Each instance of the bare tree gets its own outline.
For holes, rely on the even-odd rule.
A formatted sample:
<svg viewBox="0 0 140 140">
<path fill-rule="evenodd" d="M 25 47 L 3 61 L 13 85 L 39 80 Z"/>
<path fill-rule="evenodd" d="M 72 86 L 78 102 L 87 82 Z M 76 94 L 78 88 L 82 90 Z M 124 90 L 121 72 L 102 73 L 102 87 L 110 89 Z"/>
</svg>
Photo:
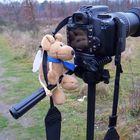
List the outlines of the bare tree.
<svg viewBox="0 0 140 140">
<path fill-rule="evenodd" d="M 0 19 L 1 21 L 4 20 L 11 24 L 11 23 L 15 24 L 16 23 L 20 28 L 23 27 L 26 29 L 38 30 L 37 29 L 37 25 L 38 21 L 42 22 L 43 24 L 41 25 L 49 24 L 49 25 L 53 24 L 54 18 L 55 20 L 55 22 L 61 18 L 67 17 L 84 5 L 100 5 L 98 4 L 108 5 L 111 10 L 111 12 L 119 11 L 123 11 L 131 8 L 132 7 L 137 6 L 137 8 L 140 4 L 140 0 L 119 0 L 115 1 L 109 0 L 85 0 L 78 2 L 66 2 L 65 0 L 59 1 L 50 1 L 46 0 L 41 4 L 37 3 L 37 1 L 35 0 L 23 0 L 19 2 L 14 2 L 11 0 L 4 0 L 8 2 L 2 3 L 1 2 L 0 13 Z"/>
<path fill-rule="evenodd" d="M 29 29 L 31 29 L 35 31 L 38 30 L 37 25 L 35 13 L 35 6 L 34 5 L 36 1 L 32 0 L 25 0 L 22 4 L 23 14 L 25 21 L 25 22 L 27 29 L 31 30 Z"/>
</svg>

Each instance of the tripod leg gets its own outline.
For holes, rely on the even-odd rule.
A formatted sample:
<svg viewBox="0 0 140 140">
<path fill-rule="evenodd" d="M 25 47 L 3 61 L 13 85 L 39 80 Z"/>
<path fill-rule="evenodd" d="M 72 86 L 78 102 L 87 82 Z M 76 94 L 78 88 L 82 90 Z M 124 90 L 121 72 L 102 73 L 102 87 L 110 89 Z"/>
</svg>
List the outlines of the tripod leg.
<svg viewBox="0 0 140 140">
<path fill-rule="evenodd" d="M 96 85 L 93 83 L 89 83 L 88 86 L 88 94 L 87 109 L 87 140 L 93 140 L 94 138 L 94 128 L 95 114 L 95 104 L 96 90 Z"/>
</svg>

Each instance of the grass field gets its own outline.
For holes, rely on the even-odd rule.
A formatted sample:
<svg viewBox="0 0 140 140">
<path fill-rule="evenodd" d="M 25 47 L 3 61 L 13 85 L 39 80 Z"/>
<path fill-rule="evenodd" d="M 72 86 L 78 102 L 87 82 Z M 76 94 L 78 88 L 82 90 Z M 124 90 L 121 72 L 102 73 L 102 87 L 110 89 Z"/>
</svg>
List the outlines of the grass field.
<svg viewBox="0 0 140 140">
<path fill-rule="evenodd" d="M 16 121 L 12 118 L 8 112 L 9 107 L 24 98 L 30 95 L 34 91 L 40 87 L 38 80 L 37 75 L 32 73 L 32 63 L 31 59 L 24 54 L 21 49 L 13 49 L 4 38 L 3 36 L 0 36 L 0 100 L 0 140 L 4 140 L 8 139 L 13 140 L 40 140 L 45 139 L 44 118 L 49 107 L 49 101 L 47 97 L 26 114 L 18 120 Z M 123 59 L 123 64 L 124 74 L 122 74 L 121 81 L 120 98 L 119 107 L 118 130 L 121 136 L 121 140 L 140 140 L 140 102 L 139 104 L 140 96 L 140 45 L 136 42 L 140 41 L 139 39 L 134 40 L 130 39 L 128 43 L 133 44 L 129 46 L 135 48 L 134 54 L 130 49 L 130 54 Z M 66 90 L 67 102 L 62 106 L 58 106 L 58 107 L 62 113 L 63 120 L 62 123 L 62 136 L 61 140 L 86 140 L 86 101 L 82 102 L 82 103 L 77 101 L 77 97 L 79 94 L 79 90 L 70 93 Z M 111 81 L 109 85 L 104 85 L 102 84 L 98 85 L 97 90 L 96 116 L 95 133 L 96 133 L 95 140 L 99 140 L 103 139 L 104 134 L 107 130 L 108 115 L 110 115 L 112 102 L 113 84 L 115 67 L 111 63 L 108 67 L 111 72 Z"/>
</svg>

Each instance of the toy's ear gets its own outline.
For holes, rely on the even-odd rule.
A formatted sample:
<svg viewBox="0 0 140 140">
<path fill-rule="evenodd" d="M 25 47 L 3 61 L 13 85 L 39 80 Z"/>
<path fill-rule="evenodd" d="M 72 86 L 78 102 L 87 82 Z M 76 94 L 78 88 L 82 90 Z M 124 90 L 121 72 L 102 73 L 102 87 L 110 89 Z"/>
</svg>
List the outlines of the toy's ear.
<svg viewBox="0 0 140 140">
<path fill-rule="evenodd" d="M 59 33 L 58 32 L 55 36 L 56 41 L 58 41 L 62 42 L 63 38 L 63 36 Z"/>
<path fill-rule="evenodd" d="M 50 49 L 51 45 L 52 44 L 56 41 L 55 40 L 53 36 L 48 34 L 44 36 L 41 42 L 41 45 L 43 49 L 44 50 L 48 51 Z"/>
</svg>

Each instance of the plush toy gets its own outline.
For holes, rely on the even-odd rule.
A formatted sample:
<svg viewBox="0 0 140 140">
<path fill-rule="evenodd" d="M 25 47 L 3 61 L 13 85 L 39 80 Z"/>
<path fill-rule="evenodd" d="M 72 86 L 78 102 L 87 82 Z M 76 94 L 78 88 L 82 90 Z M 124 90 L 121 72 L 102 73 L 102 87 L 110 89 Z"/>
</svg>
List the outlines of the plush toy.
<svg viewBox="0 0 140 140">
<path fill-rule="evenodd" d="M 46 91 L 50 96 L 52 95 L 53 100 L 55 104 L 63 104 L 65 101 L 65 96 L 62 89 L 63 88 L 67 90 L 73 90 L 77 88 L 78 86 L 78 82 L 74 76 L 65 74 L 68 70 L 74 70 L 74 65 L 66 61 L 71 60 L 72 60 L 74 56 L 74 52 L 73 48 L 69 46 L 64 44 L 62 41 L 62 35 L 60 34 L 56 34 L 54 38 L 52 35 L 47 34 L 47 35 L 44 36 L 41 42 L 42 49 L 46 51 L 47 51 L 48 57 L 48 72 L 47 76 L 48 80 L 48 83 L 52 85 L 57 85 L 56 88 L 51 91 Z M 42 64 L 39 71 L 40 83 L 42 84 L 43 79 L 44 77 L 42 69 Z M 59 85 L 59 79 L 61 75 L 63 77 L 61 82 Z M 46 90 L 48 90 L 47 89 L 43 86 Z"/>
</svg>

